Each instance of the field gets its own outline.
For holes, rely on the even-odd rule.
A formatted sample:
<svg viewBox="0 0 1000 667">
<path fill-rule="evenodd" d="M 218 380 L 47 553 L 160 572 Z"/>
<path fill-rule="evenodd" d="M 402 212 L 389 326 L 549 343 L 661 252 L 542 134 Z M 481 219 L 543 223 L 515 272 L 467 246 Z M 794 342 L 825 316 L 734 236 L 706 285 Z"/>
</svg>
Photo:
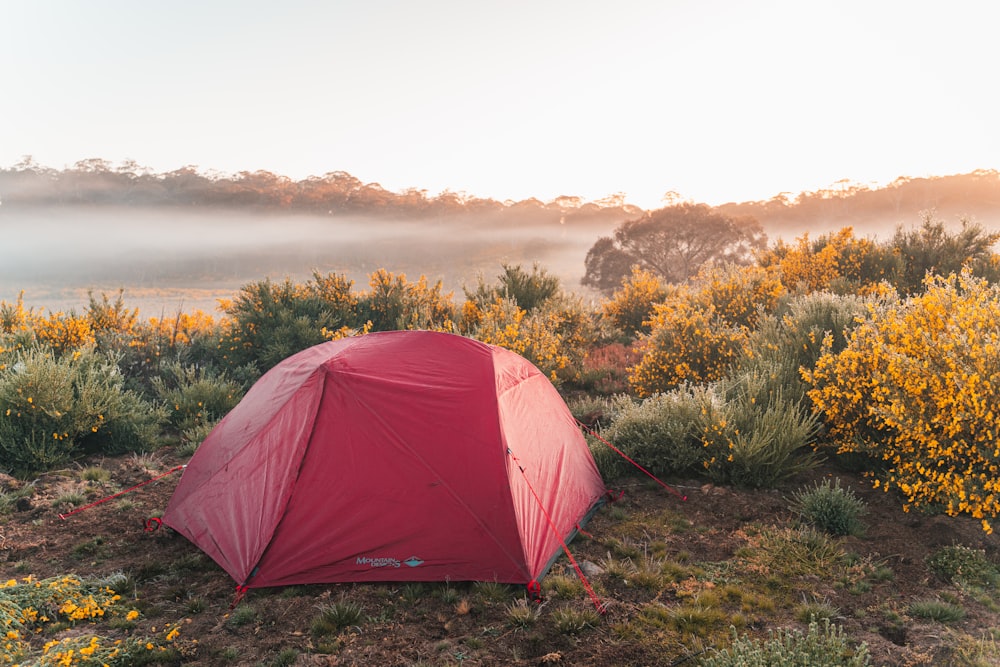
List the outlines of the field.
<svg viewBox="0 0 1000 667">
<path fill-rule="evenodd" d="M 849 227 L 821 239 L 772 246 L 749 265 L 709 263 L 683 285 L 634 267 L 613 292 L 594 302 L 566 292 L 562 274 L 516 264 L 456 295 L 441 284 L 377 268 L 364 279 L 316 272 L 307 281 L 261 279 L 244 284 L 213 316 L 200 312 L 145 318 L 119 297 L 90 295 L 82 311 L 54 312 L 0 297 L 0 468 L 16 477 L 0 476 L 0 665 L 538 665 L 776 665 L 772 658 L 726 663 L 727 650 L 743 655 L 785 647 L 809 654 L 809 666 L 1000 665 L 1000 557 L 995 529 L 1000 510 L 1000 413 L 1000 256 L 992 251 L 1000 236 L 967 224 L 955 233 L 931 218 L 884 243 L 856 237 Z M 401 329 L 423 329 L 462 335 L 521 354 L 554 382 L 576 416 L 687 495 L 685 502 L 632 470 L 593 437 L 594 460 L 621 500 L 601 510 L 571 548 L 594 593 L 564 557 L 543 581 L 544 603 L 528 602 L 525 589 L 494 582 L 374 585 L 308 585 L 236 595 L 235 584 L 219 566 L 170 529 L 144 530 L 167 506 L 179 469 L 261 374 L 299 350 L 340 337 Z"/>
<path fill-rule="evenodd" d="M 642 476 L 613 480 L 609 486 L 625 493 L 619 501 L 602 509 L 570 547 L 608 611 L 600 617 L 564 556 L 544 581 L 545 603 L 526 603 L 523 588 L 485 583 L 319 585 L 253 590 L 233 610 L 234 581 L 185 539 L 167 529 L 145 532 L 144 521 L 164 510 L 177 479 L 174 474 L 115 499 L 61 520 L 60 513 L 155 477 L 183 462 L 167 447 L 156 454 L 94 459 L 42 475 L 5 518 L 0 533 L 0 578 L 43 580 L 71 573 L 117 581 L 118 609 L 140 612 L 133 622 L 115 621 L 111 613 L 90 622 L 44 624 L 33 644 L 69 637 L 120 639 L 145 636 L 157 642 L 147 657 L 157 664 L 214 665 L 694 665 L 700 652 L 729 644 L 732 629 L 763 639 L 779 627 L 805 628 L 810 615 L 841 625 L 852 644 L 865 641 L 876 665 L 1000 665 L 1000 592 L 994 570 L 983 578 L 969 570 L 948 580 L 947 558 L 982 550 L 996 561 L 996 543 L 974 519 L 902 513 L 898 497 L 871 489 L 870 482 L 827 465 L 770 490 L 750 491 L 707 484 L 702 480 L 669 480 L 689 498 L 685 503 Z M 796 491 L 834 477 L 867 505 L 862 536 L 831 537 L 802 525 L 790 502 Z M 19 483 L 4 477 L 4 490 L 15 493 Z M 163 636 L 173 627 L 179 630 L 168 643 Z"/>
</svg>

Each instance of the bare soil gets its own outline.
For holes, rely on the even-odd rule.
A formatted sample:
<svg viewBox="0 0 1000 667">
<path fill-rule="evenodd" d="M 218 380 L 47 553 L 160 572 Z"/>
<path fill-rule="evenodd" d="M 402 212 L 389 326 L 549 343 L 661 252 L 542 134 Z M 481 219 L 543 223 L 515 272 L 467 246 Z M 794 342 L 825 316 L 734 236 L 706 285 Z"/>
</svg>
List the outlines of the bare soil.
<svg viewBox="0 0 1000 667">
<path fill-rule="evenodd" d="M 668 614 L 684 602 L 691 586 L 709 586 L 707 574 L 651 590 L 605 571 L 590 578 L 607 611 L 594 626 L 571 631 L 558 627 L 558 609 L 583 613 L 594 608 L 585 594 L 566 600 L 553 593 L 539 610 L 537 623 L 524 627 L 511 622 L 509 607 L 525 594 L 516 586 L 497 599 L 471 583 L 339 585 L 316 585 L 254 590 L 239 604 L 256 612 L 238 626 L 233 619 L 234 581 L 187 540 L 167 529 L 145 532 L 143 522 L 163 511 L 179 476 L 173 474 L 119 498 L 61 520 L 56 500 L 73 491 L 85 494 L 89 502 L 147 480 L 182 462 L 165 451 L 154 461 L 132 456 L 86 462 L 112 471 L 108 482 L 81 482 L 79 468 L 47 474 L 35 481 L 36 495 L 19 502 L 16 511 L 0 518 L 0 580 L 32 576 L 129 574 L 135 590 L 121 591 L 143 613 L 133 634 L 148 634 L 167 623 L 181 623 L 178 664 L 411 665 L 694 665 L 697 652 L 726 644 L 729 628 L 673 630 L 639 622 L 652 605 Z M 1000 593 L 993 588 L 984 595 L 935 577 L 925 559 L 943 546 L 958 544 L 984 550 L 992 563 L 998 563 L 998 541 L 973 520 L 902 512 L 900 498 L 873 489 L 868 481 L 852 473 L 825 467 L 791 480 L 778 490 L 749 490 L 715 487 L 699 481 L 672 480 L 689 498 L 684 502 L 642 477 L 623 479 L 608 485 L 625 491 L 620 501 L 601 510 L 570 547 L 577 561 L 604 565 L 625 547 L 657 550 L 664 560 L 708 572 L 728 571 L 739 582 L 750 535 L 764 527 L 796 525 L 789 498 L 794 491 L 825 476 L 836 476 L 868 504 L 864 536 L 836 538 L 836 543 L 857 562 L 881 565 L 892 574 L 859 586 L 817 575 L 775 583 L 774 608 L 759 603 L 744 610 L 741 632 L 764 638 L 778 627 L 806 627 L 795 615 L 795 605 L 805 600 L 825 602 L 838 610 L 834 620 L 853 642 L 866 642 L 876 665 L 954 665 L 957 637 L 983 638 L 1000 625 Z M 322 605 L 345 600 L 361 606 L 364 616 L 355 624 L 329 636 L 315 633 L 312 626 Z M 947 625 L 906 615 L 910 602 L 931 599 L 950 600 L 965 609 L 965 618 Z M 564 556 L 552 573 L 574 574 Z M 124 631 L 101 627 L 93 631 L 107 634 Z M 20 484 L 7 478 L 0 486 Z"/>
</svg>

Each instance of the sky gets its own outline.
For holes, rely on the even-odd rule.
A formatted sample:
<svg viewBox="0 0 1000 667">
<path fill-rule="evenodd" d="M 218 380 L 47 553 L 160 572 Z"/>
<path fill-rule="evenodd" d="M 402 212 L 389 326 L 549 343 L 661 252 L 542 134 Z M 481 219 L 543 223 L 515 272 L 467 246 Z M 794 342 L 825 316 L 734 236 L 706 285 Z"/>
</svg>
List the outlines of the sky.
<svg viewBox="0 0 1000 667">
<path fill-rule="evenodd" d="M 711 205 L 835 187 L 839 181 L 879 187 L 901 176 L 937 176 L 1000 168 L 999 4 L 991 0 L 911 1 L 693 0 L 403 0 L 171 0 L 34 0 L 0 2 L 0 167 L 11 167 L 30 155 L 38 164 L 60 170 L 86 158 L 102 158 L 117 166 L 130 159 L 158 174 L 193 165 L 205 174 L 265 170 L 297 180 L 340 170 L 397 192 L 413 187 L 433 195 L 446 190 L 499 200 L 575 196 L 592 201 L 620 193 L 644 209 L 662 206 L 667 192 Z"/>
</svg>

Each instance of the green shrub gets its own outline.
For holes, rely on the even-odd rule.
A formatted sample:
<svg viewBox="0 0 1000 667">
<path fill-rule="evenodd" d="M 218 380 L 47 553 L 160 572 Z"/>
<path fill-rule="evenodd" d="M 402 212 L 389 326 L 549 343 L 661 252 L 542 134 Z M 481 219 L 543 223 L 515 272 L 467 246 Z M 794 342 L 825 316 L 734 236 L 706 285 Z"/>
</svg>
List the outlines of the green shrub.
<svg viewBox="0 0 1000 667">
<path fill-rule="evenodd" d="M 929 272 L 939 275 L 958 272 L 969 266 L 975 275 L 986 277 L 992 273 L 989 269 L 994 265 L 992 248 L 1000 238 L 998 233 L 988 233 L 983 226 L 965 219 L 961 220 L 961 230 L 950 233 L 942 221 L 934 219 L 931 213 L 926 212 L 922 214 L 921 226 L 908 228 L 898 227 L 891 241 L 887 244 L 895 256 L 901 258 L 891 276 L 891 283 L 903 294 L 916 294 L 923 290 L 925 277 Z"/>
<path fill-rule="evenodd" d="M 268 279 L 244 285 L 234 299 L 223 303 L 222 308 L 230 318 L 220 340 L 221 355 L 229 368 L 253 364 L 261 374 L 292 354 L 327 340 L 328 334 L 347 326 L 353 326 L 356 318 L 357 297 L 351 293 L 353 282 L 344 277 L 331 274 L 326 277 L 314 272 L 313 279 L 301 285 L 287 279 L 279 284 Z"/>
<path fill-rule="evenodd" d="M 190 457 L 195 453 L 200 445 L 211 432 L 214 428 L 217 422 L 205 422 L 183 430 L 180 435 L 180 445 L 177 449 L 177 454 L 180 456 Z"/>
<path fill-rule="evenodd" d="M 208 369 L 182 365 L 178 363 L 170 363 L 163 366 L 160 376 L 153 379 L 152 387 L 157 397 L 165 404 L 170 423 L 179 431 L 183 432 L 194 429 L 205 424 L 213 423 L 225 416 L 240 401 L 245 389 L 237 383 L 230 381 L 224 373 L 215 373 Z"/>
<path fill-rule="evenodd" d="M 734 628 L 732 632 L 734 641 L 730 647 L 700 659 L 700 667 L 863 667 L 871 663 L 866 643 L 852 649 L 840 628 L 825 620 L 820 623 L 811 622 L 806 633 L 794 629 L 782 630 L 769 634 L 769 639 L 765 641 L 737 637 Z"/>
<path fill-rule="evenodd" d="M 124 388 L 124 379 L 116 363 L 88 348 L 59 358 L 40 350 L 30 350 L 20 353 L 16 362 L 0 373 L 0 467 L 22 475 L 54 468 L 86 453 L 117 454 L 132 450 L 151 449 L 155 444 L 164 415 L 161 410 L 145 402 L 135 393 Z"/>
<path fill-rule="evenodd" d="M 861 518 L 867 511 L 864 501 L 858 498 L 850 489 L 841 487 L 839 478 L 832 485 L 828 478 L 821 483 L 817 482 L 813 487 L 801 489 L 793 494 L 792 501 L 793 509 L 806 521 L 816 527 L 833 535 L 860 535 L 864 529 Z"/>
<path fill-rule="evenodd" d="M 510 299 L 525 311 L 532 312 L 551 299 L 560 294 L 560 282 L 558 278 L 550 275 L 536 263 L 530 274 L 520 265 L 502 264 L 502 272 L 498 275 L 495 283 L 489 286 L 480 275 L 475 291 L 465 290 L 466 299 L 474 303 L 481 311 L 499 299 Z"/>
</svg>

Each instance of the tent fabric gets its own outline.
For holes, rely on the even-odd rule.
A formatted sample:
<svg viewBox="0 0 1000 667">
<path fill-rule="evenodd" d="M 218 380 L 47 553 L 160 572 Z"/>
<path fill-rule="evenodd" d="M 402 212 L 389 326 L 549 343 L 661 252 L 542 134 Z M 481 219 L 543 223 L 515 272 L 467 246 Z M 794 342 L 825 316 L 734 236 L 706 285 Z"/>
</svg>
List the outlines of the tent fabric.
<svg viewBox="0 0 1000 667">
<path fill-rule="evenodd" d="M 524 584 L 537 580 L 607 491 L 581 433 L 557 390 L 534 365 L 513 352 L 457 335 L 426 331 L 395 331 L 370 334 L 323 343 L 289 357 L 267 372 L 206 438 L 188 464 L 161 520 L 212 557 L 237 583 L 251 587 L 333 582 L 474 580 Z"/>
</svg>

